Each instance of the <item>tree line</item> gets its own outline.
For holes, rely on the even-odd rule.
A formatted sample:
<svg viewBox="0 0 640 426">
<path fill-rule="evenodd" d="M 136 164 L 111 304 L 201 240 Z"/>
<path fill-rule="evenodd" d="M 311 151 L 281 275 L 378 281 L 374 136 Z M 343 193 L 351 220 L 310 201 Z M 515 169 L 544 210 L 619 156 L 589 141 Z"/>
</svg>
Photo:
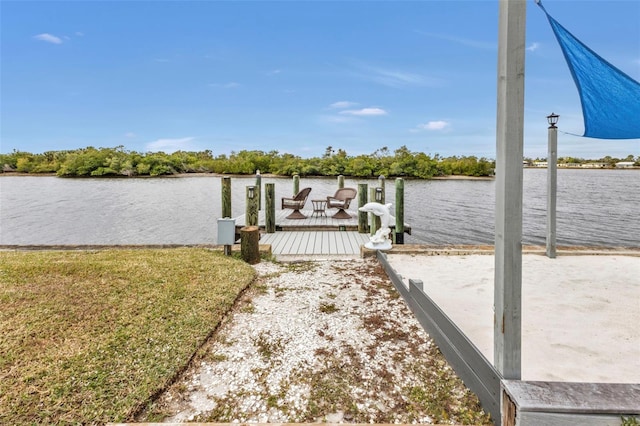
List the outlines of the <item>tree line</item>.
<svg viewBox="0 0 640 426">
<path fill-rule="evenodd" d="M 305 158 L 276 151 L 245 150 L 214 156 L 211 150 L 195 152 L 179 151 L 169 154 L 162 152 L 141 153 L 127 150 L 122 145 L 114 148 L 99 148 L 89 147 L 75 150 L 51 151 L 35 154 L 16 150 L 7 154 L 0 154 L 0 162 L 3 172 L 17 172 L 33 174 L 52 173 L 64 177 L 135 176 L 157 176 L 190 173 L 207 173 L 249 175 L 257 172 L 286 176 L 336 176 L 341 175 L 361 178 L 384 176 L 428 179 L 437 176 L 461 175 L 466 176 L 492 176 L 496 163 L 492 160 L 470 156 L 460 156 L 442 157 L 437 154 L 431 156 L 421 152 L 412 152 L 405 145 L 391 152 L 386 146 L 370 154 L 351 156 L 341 149 L 335 150 L 329 145 L 321 157 Z"/>
<path fill-rule="evenodd" d="M 576 164 L 588 164 L 597 163 L 605 165 L 606 167 L 613 168 L 620 162 L 633 162 L 635 167 L 640 167 L 640 155 L 636 156 L 630 154 L 623 158 L 607 156 L 597 159 L 587 159 L 576 157 L 567 156 L 558 158 L 557 163 Z M 547 158 L 541 158 L 539 157 L 535 159 L 527 158 L 523 159 L 529 163 L 541 162 L 547 161 Z"/>
</svg>

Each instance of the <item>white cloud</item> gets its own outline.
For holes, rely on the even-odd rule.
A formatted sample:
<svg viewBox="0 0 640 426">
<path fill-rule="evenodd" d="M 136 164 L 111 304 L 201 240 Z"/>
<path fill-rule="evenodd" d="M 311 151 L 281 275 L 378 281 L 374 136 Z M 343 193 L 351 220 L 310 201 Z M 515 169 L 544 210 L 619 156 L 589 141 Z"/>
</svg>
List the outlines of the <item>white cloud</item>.
<svg viewBox="0 0 640 426">
<path fill-rule="evenodd" d="M 423 35 L 430 37 L 448 41 L 458 44 L 478 49 L 494 50 L 498 47 L 495 42 L 488 42 L 480 41 L 473 39 L 464 38 L 445 34 L 441 34 L 425 32 L 417 30 L 416 32 Z"/>
<path fill-rule="evenodd" d="M 79 37 L 85 36 L 84 35 L 84 33 L 79 31 L 75 32 L 75 35 Z"/>
<path fill-rule="evenodd" d="M 329 108 L 334 109 L 343 109 L 353 107 L 358 105 L 359 104 L 355 102 L 345 101 L 339 101 L 329 105 Z"/>
<path fill-rule="evenodd" d="M 266 75 L 270 76 L 275 75 L 282 73 L 283 72 L 279 69 L 275 69 L 267 72 Z"/>
<path fill-rule="evenodd" d="M 536 42 L 535 42 L 530 45 L 530 46 L 525 49 L 532 52 L 538 50 L 540 47 L 540 43 Z"/>
<path fill-rule="evenodd" d="M 430 122 L 418 125 L 417 128 L 421 130 L 427 130 L 431 131 L 438 130 L 443 130 L 451 125 L 450 124 L 450 123 L 446 121 L 438 120 L 436 121 L 430 121 Z"/>
<path fill-rule="evenodd" d="M 321 122 L 332 123 L 346 123 L 354 121 L 355 119 L 351 117 L 330 115 L 332 116 L 324 116 L 320 117 Z"/>
<path fill-rule="evenodd" d="M 134 132 L 126 132 L 124 136 L 128 138 L 133 138 L 137 136 Z"/>
<path fill-rule="evenodd" d="M 168 138 L 164 139 L 160 139 L 147 143 L 145 147 L 147 152 L 157 152 L 161 151 L 167 153 L 171 153 L 182 150 L 197 150 L 192 142 L 196 138 L 192 137 L 186 137 L 184 138 L 178 138 L 172 139 Z"/>
<path fill-rule="evenodd" d="M 340 112 L 340 114 L 359 116 L 374 116 L 387 115 L 387 113 L 384 109 L 373 107 L 371 108 L 364 108 L 356 110 L 345 110 Z"/>
<path fill-rule="evenodd" d="M 388 70 L 377 68 L 371 70 L 375 73 L 371 77 L 373 81 L 391 87 L 398 87 L 410 85 L 425 85 L 424 78 L 416 74 L 393 70 Z"/>
<path fill-rule="evenodd" d="M 220 88 L 229 89 L 233 89 L 241 87 L 241 84 L 236 82 L 230 82 L 228 83 L 223 84 L 213 83 L 209 84 L 210 87 Z"/>
<path fill-rule="evenodd" d="M 44 33 L 33 36 L 34 39 L 50 43 L 57 44 L 62 44 L 63 40 L 60 38 L 56 36 L 47 33 Z"/>
<path fill-rule="evenodd" d="M 386 86 L 394 88 L 400 88 L 410 86 L 420 86 L 437 87 L 442 86 L 442 80 L 424 75 L 404 71 L 395 69 L 387 69 L 360 63 L 353 64 L 361 70 L 353 73 L 357 77 L 377 83 Z"/>
</svg>

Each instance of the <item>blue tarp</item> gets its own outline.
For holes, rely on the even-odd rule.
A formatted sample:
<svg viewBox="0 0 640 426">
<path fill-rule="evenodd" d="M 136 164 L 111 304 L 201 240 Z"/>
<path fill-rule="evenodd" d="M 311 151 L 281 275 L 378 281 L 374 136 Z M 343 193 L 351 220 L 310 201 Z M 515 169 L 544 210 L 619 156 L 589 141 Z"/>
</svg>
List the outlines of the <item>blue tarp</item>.
<svg viewBox="0 0 640 426">
<path fill-rule="evenodd" d="M 640 138 L 640 84 L 602 58 L 574 36 L 549 15 L 539 0 L 535 1 L 545 13 L 561 48 L 578 90 L 582 106 L 584 125 L 584 136 L 593 138 L 606 139 L 629 139 Z"/>
</svg>

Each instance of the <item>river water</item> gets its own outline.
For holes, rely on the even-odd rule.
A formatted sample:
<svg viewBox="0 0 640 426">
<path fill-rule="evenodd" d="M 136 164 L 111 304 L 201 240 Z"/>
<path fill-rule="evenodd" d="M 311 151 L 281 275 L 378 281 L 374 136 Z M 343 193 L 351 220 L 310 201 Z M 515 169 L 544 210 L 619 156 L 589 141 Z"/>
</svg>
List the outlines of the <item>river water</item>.
<svg viewBox="0 0 640 426">
<path fill-rule="evenodd" d="M 216 244 L 216 220 L 221 214 L 221 178 L 217 176 L 201 176 L 170 178 L 66 179 L 49 176 L 0 176 L 0 245 L 73 244 Z M 557 245 L 575 245 L 621 247 L 640 247 L 640 170 L 573 170 L 559 169 L 558 175 L 557 222 Z M 495 182 L 491 180 L 411 180 L 405 182 L 405 222 L 411 225 L 413 233 L 404 240 L 408 243 L 435 244 L 494 244 L 494 222 Z M 544 245 L 546 220 L 546 169 L 524 169 L 523 244 Z M 301 178 L 300 187 L 313 187 L 310 198 L 323 198 L 334 193 L 337 187 L 336 178 Z M 232 179 L 232 209 L 234 217 L 244 213 L 245 186 L 255 184 L 255 177 L 237 178 Z M 275 183 L 276 199 L 291 195 L 293 189 L 292 178 L 262 178 L 262 184 Z M 393 203 L 396 197 L 393 179 L 386 183 L 386 198 Z M 377 180 L 359 180 L 345 179 L 345 186 L 357 187 L 358 182 L 377 186 Z"/>
</svg>

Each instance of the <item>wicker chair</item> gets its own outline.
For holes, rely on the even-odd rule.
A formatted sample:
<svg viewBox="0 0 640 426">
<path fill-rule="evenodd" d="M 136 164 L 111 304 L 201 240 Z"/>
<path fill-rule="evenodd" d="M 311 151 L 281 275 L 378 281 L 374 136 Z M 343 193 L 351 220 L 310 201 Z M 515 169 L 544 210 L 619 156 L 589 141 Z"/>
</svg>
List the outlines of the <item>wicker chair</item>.
<svg viewBox="0 0 640 426">
<path fill-rule="evenodd" d="M 342 188 L 337 190 L 334 196 L 327 196 L 327 208 L 336 208 L 340 210 L 331 217 L 337 219 L 350 219 L 351 215 L 344 210 L 349 208 L 350 203 L 356 196 L 357 190 L 353 188 Z"/>
<path fill-rule="evenodd" d="M 307 217 L 299 211 L 304 208 L 308 196 L 311 191 L 311 188 L 304 188 L 296 194 L 293 198 L 289 198 L 283 197 L 281 201 L 281 209 L 291 209 L 294 211 L 285 218 L 289 219 L 304 219 Z"/>
</svg>

